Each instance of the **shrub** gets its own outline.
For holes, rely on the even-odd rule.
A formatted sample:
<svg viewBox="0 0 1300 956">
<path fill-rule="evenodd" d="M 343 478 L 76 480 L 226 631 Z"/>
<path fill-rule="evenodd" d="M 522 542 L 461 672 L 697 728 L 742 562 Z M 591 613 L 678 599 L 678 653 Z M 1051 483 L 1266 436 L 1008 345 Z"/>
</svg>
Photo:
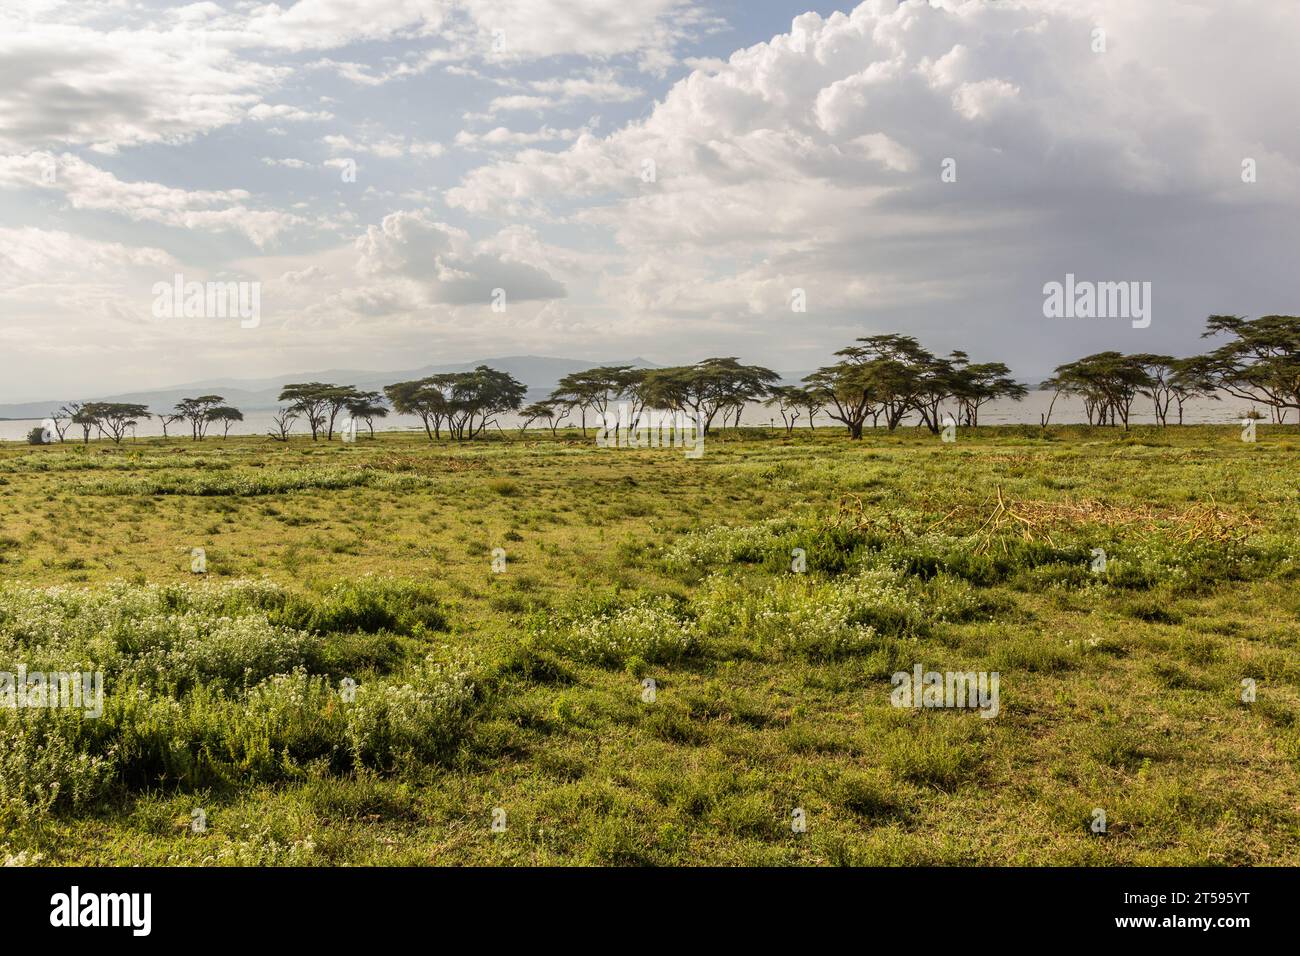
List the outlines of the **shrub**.
<svg viewBox="0 0 1300 956">
<path fill-rule="evenodd" d="M 782 566 L 788 566 L 790 551 L 798 545 L 798 526 L 790 519 L 776 518 L 753 525 L 738 527 L 716 526 L 687 535 L 669 549 L 664 558 L 666 566 L 671 570 L 679 572 L 712 570 L 731 563 L 758 563 L 777 559 Z"/>
<path fill-rule="evenodd" d="M 337 681 L 319 672 L 324 659 L 339 657 L 318 636 L 274 621 L 298 617 L 311 628 L 389 629 L 413 635 L 446 623 L 439 602 L 426 587 L 378 579 L 365 579 L 338 587 L 316 604 L 265 582 L 155 586 L 112 585 L 98 589 L 0 587 L 0 655 L 25 662 L 30 670 L 103 670 L 105 687 L 103 717 L 84 721 L 79 713 L 63 711 L 34 723 L 29 713 L 0 722 L 5 760 L 0 768 L 0 806 L 36 815 L 85 802 L 114 780 L 129 788 L 153 787 L 161 780 L 188 788 L 304 777 L 313 764 L 338 773 L 364 766 L 391 772 L 414 761 L 436 759 L 457 739 L 468 722 L 475 690 L 466 668 L 426 660 L 399 676 L 363 677 L 353 701 L 343 701 Z"/>
<path fill-rule="evenodd" d="M 783 655 L 797 655 L 819 660 L 835 659 L 865 652 L 877 644 L 877 633 L 870 625 L 854 620 L 856 608 L 849 593 L 839 587 L 811 581 L 801 576 L 788 578 L 758 592 L 747 591 L 737 580 L 724 577 L 711 578 L 699 600 L 700 625 L 707 635 L 720 637 L 729 636 L 754 643 Z"/>
<path fill-rule="evenodd" d="M 917 588 L 905 580 L 898 571 L 886 567 L 863 569 L 856 574 L 826 581 L 811 576 L 790 574 L 761 590 L 751 591 L 735 578 L 719 575 L 709 578 L 697 601 L 700 628 L 711 637 L 733 636 L 782 653 L 822 660 L 841 658 L 870 652 L 880 646 L 882 636 L 897 636 L 924 630 L 928 618 Z"/>
<path fill-rule="evenodd" d="M 553 647 L 561 653 L 582 661 L 608 667 L 619 667 L 635 656 L 648 663 L 672 663 L 697 653 L 701 648 L 700 636 L 694 623 L 683 617 L 669 600 L 662 597 L 642 600 L 621 608 L 609 608 L 577 616 L 557 629 L 543 629 L 539 637 L 542 643 Z"/>
<path fill-rule="evenodd" d="M 423 584 L 376 577 L 366 577 L 359 580 L 337 584 L 321 599 L 291 598 L 270 617 L 275 622 L 312 633 L 355 632 L 375 633 L 386 631 L 411 636 L 447 630 L 448 622 L 440 600 L 431 587 Z"/>
<path fill-rule="evenodd" d="M 25 822 L 44 816 L 57 808 L 77 809 L 103 794 L 113 770 L 113 752 L 98 756 L 79 751 L 73 742 L 72 715 L 38 712 L 0 711 L 0 817 Z"/>
<path fill-rule="evenodd" d="M 440 664 L 430 657 L 406 680 L 400 683 L 382 681 L 363 684 L 357 688 L 354 702 L 347 709 L 347 736 L 356 763 L 377 769 L 390 770 L 413 759 L 433 759 L 446 752 L 459 738 L 466 723 L 467 713 L 476 691 L 467 668 L 459 664 Z"/>
</svg>

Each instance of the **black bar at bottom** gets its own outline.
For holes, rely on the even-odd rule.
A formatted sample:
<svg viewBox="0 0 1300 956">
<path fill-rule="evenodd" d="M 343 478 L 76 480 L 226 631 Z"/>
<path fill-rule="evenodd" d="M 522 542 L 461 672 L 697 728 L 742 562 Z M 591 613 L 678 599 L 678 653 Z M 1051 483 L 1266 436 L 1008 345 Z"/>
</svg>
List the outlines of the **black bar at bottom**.
<svg viewBox="0 0 1300 956">
<path fill-rule="evenodd" d="M 443 934 L 452 925 L 499 943 L 506 936 L 532 943 L 561 927 L 568 940 L 621 924 L 634 938 L 643 931 L 656 936 L 678 924 L 700 933 L 763 940 L 776 924 L 812 935 L 896 929 L 911 936 L 935 933 L 951 942 L 990 930 L 1013 937 L 1040 929 L 1070 940 L 1101 937 L 1186 940 L 1193 935 L 1229 945 L 1244 932 L 1286 929 L 1297 869 L 1082 869 L 1078 868 L 783 870 L 483 869 L 156 869 L 12 868 L 0 870 L 0 916 L 8 944 L 29 937 L 111 937 L 129 942 L 268 942 L 279 939 L 343 946 L 401 939 L 393 934 Z"/>
</svg>

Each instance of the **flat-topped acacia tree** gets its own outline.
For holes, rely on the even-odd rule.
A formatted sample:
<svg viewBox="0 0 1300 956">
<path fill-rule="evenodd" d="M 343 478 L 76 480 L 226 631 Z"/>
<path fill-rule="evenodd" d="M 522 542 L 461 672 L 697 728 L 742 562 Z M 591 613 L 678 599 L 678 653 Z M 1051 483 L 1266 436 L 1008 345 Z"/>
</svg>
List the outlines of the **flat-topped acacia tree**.
<svg viewBox="0 0 1300 956">
<path fill-rule="evenodd" d="M 520 409 L 528 388 L 508 373 L 481 365 L 471 371 L 441 374 L 421 379 L 387 385 L 384 391 L 396 412 L 420 417 L 430 440 L 440 438 L 444 425 L 449 436 L 457 441 L 472 439 L 482 434 L 495 420 L 495 415 Z"/>
<path fill-rule="evenodd" d="M 106 434 L 116 444 L 120 444 L 128 430 L 138 424 L 139 420 L 153 417 L 144 404 L 128 403 L 91 402 L 83 406 L 81 414 L 90 420 Z"/>
<path fill-rule="evenodd" d="M 1210 315 L 1203 338 L 1226 334 L 1233 338 L 1207 355 L 1208 368 L 1220 387 L 1234 396 L 1270 406 L 1274 422 L 1284 422 L 1290 409 L 1300 410 L 1300 316 L 1266 315 L 1254 320 L 1232 315 Z"/>
<path fill-rule="evenodd" d="M 211 422 L 209 415 L 214 409 L 224 406 L 225 400 L 223 396 L 212 394 L 191 398 L 184 398 L 174 407 L 178 416 L 190 423 L 192 432 L 192 440 L 197 441 L 205 437 L 208 426 Z"/>
<path fill-rule="evenodd" d="M 212 422 L 220 422 L 223 426 L 223 438 L 228 438 L 229 431 L 233 424 L 244 421 L 244 417 L 241 411 L 231 406 L 219 406 L 207 412 L 207 421 Z"/>
<path fill-rule="evenodd" d="M 716 418 L 721 414 L 725 423 L 729 415 L 734 413 L 737 425 L 745 404 L 766 398 L 771 388 L 780 378 L 776 372 L 761 366 L 742 365 L 736 357 L 711 357 L 692 365 L 647 370 L 639 386 L 639 394 L 644 406 L 686 413 L 702 425 L 704 434 L 708 434 Z"/>
<path fill-rule="evenodd" d="M 320 382 L 285 384 L 278 397 L 278 401 L 289 403 L 289 407 L 296 412 L 307 421 L 313 440 L 317 440 L 327 421 L 332 425 L 331 409 L 338 397 L 339 386 Z"/>
</svg>

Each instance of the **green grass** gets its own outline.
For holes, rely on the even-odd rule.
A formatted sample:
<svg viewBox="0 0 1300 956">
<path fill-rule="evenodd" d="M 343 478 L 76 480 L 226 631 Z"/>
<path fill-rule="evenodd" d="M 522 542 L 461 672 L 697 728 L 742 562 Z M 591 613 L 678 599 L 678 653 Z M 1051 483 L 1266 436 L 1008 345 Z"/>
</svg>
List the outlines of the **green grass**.
<svg viewBox="0 0 1300 956">
<path fill-rule="evenodd" d="M 575 432 L 459 445 L 388 433 L 350 445 L 246 439 L 0 447 L 0 670 L 102 670 L 105 714 L 0 710 L 0 856 L 56 864 L 1300 864 L 1300 496 L 1297 429 L 1271 427 L 1251 446 L 1231 427 L 1169 429 L 983 428 L 950 445 L 912 429 L 851 442 L 835 431 L 712 435 L 700 461 L 670 450 L 599 449 Z M 1000 714 L 891 707 L 891 673 L 924 669 L 1000 672 Z M 205 550 L 207 574 L 190 573 L 193 548 Z M 1088 829 L 1096 807 L 1106 810 L 1107 834 Z M 1089 570 L 1095 548 L 1106 551 L 1105 572 Z M 803 809 L 807 832 L 791 829 L 794 809 Z"/>
</svg>

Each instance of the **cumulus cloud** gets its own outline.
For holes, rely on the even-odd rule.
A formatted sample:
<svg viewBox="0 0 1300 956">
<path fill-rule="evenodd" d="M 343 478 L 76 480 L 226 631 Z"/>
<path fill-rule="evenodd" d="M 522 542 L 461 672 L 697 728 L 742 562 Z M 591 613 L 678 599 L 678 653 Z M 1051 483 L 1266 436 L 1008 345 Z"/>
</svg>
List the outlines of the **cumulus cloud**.
<svg viewBox="0 0 1300 956">
<path fill-rule="evenodd" d="M 416 211 L 391 213 L 355 241 L 358 254 L 357 272 L 370 279 L 399 279 L 419 286 L 428 302 L 447 305 L 490 304 L 497 289 L 504 289 L 507 303 L 559 298 L 566 294 L 564 286 L 542 269 L 520 257 L 518 248 L 499 251 L 472 241 L 468 233 Z"/>
<path fill-rule="evenodd" d="M 739 12 L 730 56 L 693 42 L 719 25 L 701 4 L 680 0 L 375 0 L 362 15 L 346 0 L 177 6 L 31 2 L 0 10 L 0 184 L 9 224 L 41 231 L 6 237 L 55 252 L 80 230 L 120 229 L 121 247 L 67 249 L 68 260 L 140 256 L 146 243 L 218 270 L 250 240 L 259 247 L 240 267 L 262 276 L 278 317 L 328 328 L 330 336 L 275 339 L 273 321 L 259 332 L 275 349 L 310 338 L 381 346 L 400 357 L 436 326 L 440 341 L 541 349 L 557 336 L 604 337 L 599 353 L 656 353 L 656 342 L 687 342 L 670 362 L 723 350 L 784 368 L 810 368 L 854 336 L 875 330 L 909 329 L 937 348 L 968 347 L 1038 372 L 1091 348 L 1191 351 L 1206 311 L 1294 311 L 1292 250 L 1300 239 L 1300 132 L 1290 100 L 1300 84 L 1300 6 L 1267 0 L 1217 4 L 1184 0 L 868 0 L 836 14 L 801 13 L 777 36 L 764 36 Z M 1155 280 L 1154 324 L 1140 341 L 1116 341 L 1114 327 L 1043 325 L 1040 288 L 1070 271 L 1083 278 Z M 89 270 L 83 284 L 6 246 L 0 282 L 30 290 L 66 282 L 60 294 L 127 329 L 127 306 Z M 365 162 L 359 177 L 285 175 L 281 170 L 347 167 Z M 657 75 L 679 64 L 692 70 L 665 91 Z M 289 145 L 298 123 L 337 122 Z M 485 310 L 494 288 L 507 290 L 508 313 Z M 791 290 L 805 290 L 809 312 L 791 318 Z M 40 295 L 23 300 L 30 328 L 39 325 Z M 178 189 L 177 168 L 192 182 L 244 188 Z M 1258 164 L 1257 182 L 1241 180 L 1245 160 Z M 431 111 L 420 96 L 449 94 Z"/>
<path fill-rule="evenodd" d="M 1220 8 L 1161 1 L 1136 5 L 1115 0 L 922 3 L 868 0 L 847 13 L 800 15 L 787 32 L 699 69 L 675 85 L 649 116 L 601 138 L 587 133 L 561 152 L 530 149 L 471 171 L 446 195 L 450 205 L 483 217 L 557 219 L 607 228 L 627 254 L 627 269 L 608 280 L 605 292 L 655 314 L 693 315 L 710 323 L 759 316 L 788 322 L 791 288 L 805 286 L 830 327 L 869 310 L 879 323 L 896 322 L 909 306 L 945 318 L 937 324 L 952 329 L 952 309 L 991 327 L 1013 309 L 1032 321 L 1043 279 L 1072 265 L 1168 275 L 1175 263 L 1150 249 L 1173 202 L 1187 219 L 1212 222 L 1227 204 L 1296 203 L 1300 137 L 1279 92 L 1300 85 L 1300 65 L 1285 51 L 1300 34 L 1300 8 L 1261 1 Z M 1273 184 L 1268 191 L 1244 189 L 1239 175 L 1242 157 L 1267 154 Z M 1242 57 L 1280 65 L 1269 86 L 1231 65 Z M 1105 23 L 1106 51 L 1093 52 L 1093 29 Z M 1118 226 L 1131 241 L 1103 239 Z M 940 178 L 947 160 L 955 171 L 955 182 Z"/>
</svg>

